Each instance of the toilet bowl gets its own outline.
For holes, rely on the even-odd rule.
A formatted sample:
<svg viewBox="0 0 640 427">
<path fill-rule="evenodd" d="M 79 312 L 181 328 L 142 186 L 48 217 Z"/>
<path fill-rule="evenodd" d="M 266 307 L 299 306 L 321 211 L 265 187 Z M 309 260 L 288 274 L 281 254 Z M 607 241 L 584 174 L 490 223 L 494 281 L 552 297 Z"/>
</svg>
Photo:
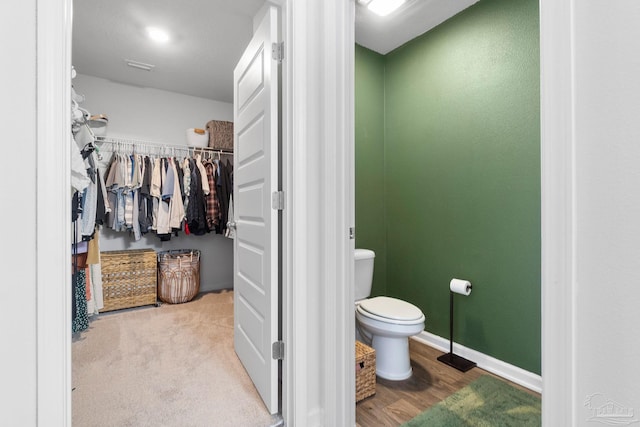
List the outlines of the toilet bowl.
<svg viewBox="0 0 640 427">
<path fill-rule="evenodd" d="M 361 337 L 376 350 L 376 374 L 382 378 L 392 380 L 403 380 L 412 376 L 410 361 L 408 337 L 418 334 L 424 330 L 425 317 L 419 308 L 407 302 L 393 298 L 381 296 L 361 301 L 358 305 L 356 311 L 356 321 Z"/>
<path fill-rule="evenodd" d="M 382 378 L 392 380 L 403 380 L 409 378 L 412 374 L 410 362 L 408 337 L 418 334 L 424 330 L 425 317 L 421 310 L 414 305 L 399 299 L 383 296 L 367 298 L 370 294 L 373 275 L 373 260 L 375 255 L 372 251 L 364 249 L 356 249 L 355 257 L 356 301 L 356 338 L 376 349 L 376 374 Z"/>
</svg>

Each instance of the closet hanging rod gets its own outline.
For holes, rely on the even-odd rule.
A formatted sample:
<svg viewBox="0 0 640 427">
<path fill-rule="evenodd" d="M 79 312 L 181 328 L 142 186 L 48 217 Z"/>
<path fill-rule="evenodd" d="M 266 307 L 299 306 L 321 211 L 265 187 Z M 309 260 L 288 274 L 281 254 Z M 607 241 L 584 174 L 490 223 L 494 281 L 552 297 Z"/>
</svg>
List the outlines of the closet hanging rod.
<svg viewBox="0 0 640 427">
<path fill-rule="evenodd" d="M 121 146 L 125 146 L 133 151 L 142 152 L 140 151 L 149 152 L 154 151 L 155 154 L 165 153 L 169 151 L 175 152 L 176 151 L 186 152 L 191 154 L 204 153 L 228 155 L 233 155 L 233 151 L 208 147 L 197 147 L 185 145 L 180 145 L 168 144 L 145 140 L 120 137 L 96 136 L 96 143 L 102 144 L 110 144 L 112 149 Z"/>
</svg>

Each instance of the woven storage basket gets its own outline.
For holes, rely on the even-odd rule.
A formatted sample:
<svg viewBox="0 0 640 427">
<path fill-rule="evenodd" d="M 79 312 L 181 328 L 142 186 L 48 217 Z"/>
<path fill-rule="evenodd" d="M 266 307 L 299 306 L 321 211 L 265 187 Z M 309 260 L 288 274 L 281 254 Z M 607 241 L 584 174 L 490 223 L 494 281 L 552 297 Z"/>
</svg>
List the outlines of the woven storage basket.
<svg viewBox="0 0 640 427">
<path fill-rule="evenodd" d="M 233 122 L 227 121 L 222 121 L 212 120 L 206 123 L 206 129 L 209 134 L 209 147 L 211 148 L 232 151 L 234 147 L 233 143 L 234 131 Z"/>
<path fill-rule="evenodd" d="M 156 251 L 149 249 L 139 250 L 113 251 L 101 252 L 101 264 L 104 307 L 102 311 L 108 311 L 153 304 L 157 304 L 157 270 Z"/>
<path fill-rule="evenodd" d="M 182 303 L 190 301 L 198 294 L 200 287 L 200 250 L 173 250 L 158 253 L 158 296 L 161 301 L 176 304 Z"/>
<path fill-rule="evenodd" d="M 376 380 L 376 367 L 375 350 L 359 341 L 356 341 L 355 351 L 356 349 L 356 402 L 358 402 L 374 394 L 375 394 Z"/>
</svg>

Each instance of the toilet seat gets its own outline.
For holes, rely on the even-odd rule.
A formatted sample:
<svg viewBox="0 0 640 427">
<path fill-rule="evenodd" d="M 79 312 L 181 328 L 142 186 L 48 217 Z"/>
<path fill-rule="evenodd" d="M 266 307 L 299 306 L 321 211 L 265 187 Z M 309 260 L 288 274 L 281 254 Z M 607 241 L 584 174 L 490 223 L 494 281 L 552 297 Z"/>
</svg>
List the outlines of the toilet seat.
<svg viewBox="0 0 640 427">
<path fill-rule="evenodd" d="M 412 304 L 405 301 L 389 297 L 381 296 L 364 300 L 359 304 L 357 310 L 359 314 L 368 318 L 380 321 L 380 322 L 401 325 L 414 325 L 424 322 L 425 316 L 419 308 Z"/>
</svg>

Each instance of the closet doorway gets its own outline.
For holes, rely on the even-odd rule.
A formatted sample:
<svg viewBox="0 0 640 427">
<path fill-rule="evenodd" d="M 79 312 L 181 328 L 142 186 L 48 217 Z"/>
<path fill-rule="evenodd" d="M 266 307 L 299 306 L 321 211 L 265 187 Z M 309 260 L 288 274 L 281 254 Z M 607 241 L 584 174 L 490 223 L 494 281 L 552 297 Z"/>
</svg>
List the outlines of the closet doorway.
<svg viewBox="0 0 640 427">
<path fill-rule="evenodd" d="M 106 127 L 97 131 L 115 137 L 116 150 L 104 149 L 99 156 L 104 157 L 120 148 L 117 139 L 130 141 L 133 149 L 158 145 L 173 150 L 187 142 L 187 129 L 204 128 L 209 120 L 232 121 L 239 115 L 234 111 L 234 85 L 237 99 L 253 102 L 255 91 L 246 88 L 255 82 L 250 61 L 246 71 L 232 82 L 233 70 L 267 11 L 264 0 L 221 1 L 164 2 L 160 3 L 141 0 L 133 2 L 120 1 L 106 5 L 93 1 L 74 2 L 73 54 L 72 59 L 75 75 L 72 84 L 82 106 L 89 114 L 106 118 Z M 246 272 L 236 272 L 239 249 L 233 232 L 200 236 L 174 236 L 169 240 L 161 241 L 150 233 L 140 238 L 104 229 L 100 234 L 100 251 L 152 248 L 157 251 L 191 248 L 201 252 L 201 293 L 220 293 L 234 288 L 238 278 L 248 278 Z M 265 369 L 259 369 L 240 351 L 240 356 L 267 406 L 267 413 L 277 413 L 277 363 L 273 363 L 270 377 L 255 379 Z M 276 320 L 268 329 L 271 334 L 264 339 L 270 352 L 270 338 L 277 335 L 277 309 L 268 315 Z M 256 163 L 256 152 L 245 155 L 239 150 L 235 164 Z M 260 191 L 266 197 L 261 206 L 269 205 L 271 191 Z M 251 339 L 251 326 L 260 331 L 260 326 L 248 325 L 243 329 Z M 276 295 L 265 298 L 272 306 L 278 304 Z M 247 129 L 256 122 L 251 117 L 247 117 Z M 239 300 L 246 301 L 250 296 L 245 292 Z M 249 182 L 247 186 L 254 190 L 256 180 Z M 242 222 L 238 220 L 238 234 L 242 233 Z M 256 138 L 249 138 L 249 146 Z M 229 218 L 232 228 L 236 224 Z M 277 278 L 277 271 L 270 276 Z M 171 348 L 160 349 L 171 352 Z M 237 327 L 239 320 L 232 323 Z M 239 250 L 247 250 L 246 245 Z"/>
</svg>

